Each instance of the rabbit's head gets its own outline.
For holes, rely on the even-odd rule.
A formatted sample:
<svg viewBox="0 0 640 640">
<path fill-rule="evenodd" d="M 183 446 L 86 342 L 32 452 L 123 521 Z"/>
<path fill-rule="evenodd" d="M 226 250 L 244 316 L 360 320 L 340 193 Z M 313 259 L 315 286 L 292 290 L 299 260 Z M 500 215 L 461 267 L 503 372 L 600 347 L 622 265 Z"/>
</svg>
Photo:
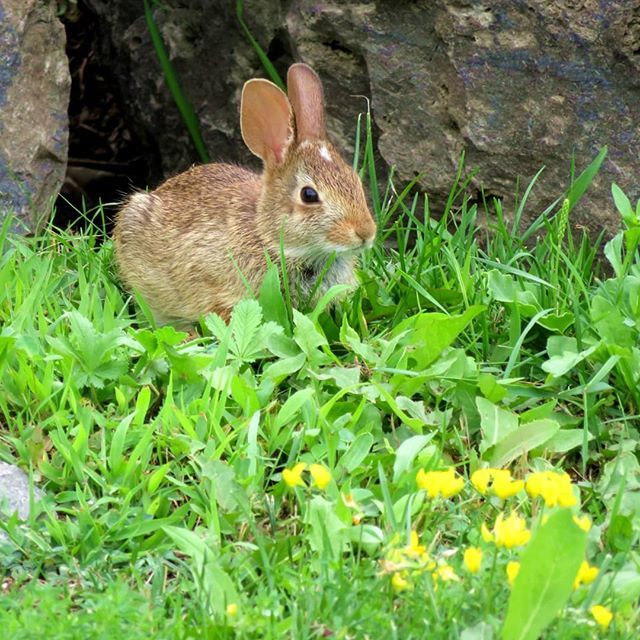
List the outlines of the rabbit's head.
<svg viewBox="0 0 640 640">
<path fill-rule="evenodd" d="M 358 176 L 326 138 L 323 90 L 319 77 L 308 65 L 297 63 L 289 69 L 287 79 L 289 98 L 272 82 L 261 79 L 250 80 L 244 85 L 241 104 L 241 125 L 243 138 L 248 148 L 264 162 L 263 190 L 258 205 L 257 227 L 262 241 L 273 249 L 278 248 L 283 237 L 286 257 L 317 259 L 332 253 L 352 252 L 372 245 L 376 231 L 376 225 L 369 211 L 361 182 Z"/>
</svg>

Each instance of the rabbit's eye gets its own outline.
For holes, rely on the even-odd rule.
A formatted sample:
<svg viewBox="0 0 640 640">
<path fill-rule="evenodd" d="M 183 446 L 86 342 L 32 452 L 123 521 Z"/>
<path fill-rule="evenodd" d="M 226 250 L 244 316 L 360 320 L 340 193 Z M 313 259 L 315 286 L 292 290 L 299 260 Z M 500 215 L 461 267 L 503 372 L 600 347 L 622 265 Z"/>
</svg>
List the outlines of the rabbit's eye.
<svg viewBox="0 0 640 640">
<path fill-rule="evenodd" d="M 301 189 L 300 195 L 302 202 L 307 203 L 319 203 L 319 196 L 316 190 L 311 187 L 306 186 Z"/>
</svg>

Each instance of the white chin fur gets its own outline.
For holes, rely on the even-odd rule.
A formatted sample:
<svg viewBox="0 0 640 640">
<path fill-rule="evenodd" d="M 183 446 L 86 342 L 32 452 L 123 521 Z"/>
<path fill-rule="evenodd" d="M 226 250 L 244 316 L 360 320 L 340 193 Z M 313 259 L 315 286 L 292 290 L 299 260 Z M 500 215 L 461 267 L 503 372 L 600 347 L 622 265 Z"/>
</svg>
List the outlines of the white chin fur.
<svg viewBox="0 0 640 640">
<path fill-rule="evenodd" d="M 327 257 L 333 253 L 339 254 L 352 253 L 357 251 L 362 247 L 349 247 L 342 245 L 324 244 L 321 246 L 294 247 L 285 248 L 284 252 L 285 258 L 304 259 L 312 259 L 316 260 L 323 257 Z"/>
</svg>

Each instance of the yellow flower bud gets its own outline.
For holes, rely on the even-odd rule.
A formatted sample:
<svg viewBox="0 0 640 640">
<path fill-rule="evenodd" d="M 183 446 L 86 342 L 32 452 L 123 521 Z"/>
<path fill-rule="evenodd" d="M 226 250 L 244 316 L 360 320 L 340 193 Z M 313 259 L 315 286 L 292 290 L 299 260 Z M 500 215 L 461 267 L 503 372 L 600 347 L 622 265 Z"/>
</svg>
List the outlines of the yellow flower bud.
<svg viewBox="0 0 640 640">
<path fill-rule="evenodd" d="M 481 536 L 484 542 L 487 543 L 494 542 L 494 536 L 492 532 L 488 529 L 487 524 L 483 522 L 481 525 Z"/>
<path fill-rule="evenodd" d="M 320 464 L 311 464 L 309 467 L 309 471 L 313 479 L 313 483 L 318 489 L 322 490 L 326 489 L 332 478 L 330 471 L 327 468 Z"/>
<path fill-rule="evenodd" d="M 506 572 L 508 581 L 510 586 L 512 586 L 519 572 L 520 568 L 520 563 L 516 561 L 509 561 L 506 567 Z"/>
<path fill-rule="evenodd" d="M 468 547 L 464 552 L 463 558 L 464 564 L 468 571 L 473 574 L 478 573 L 481 567 L 482 557 L 482 550 L 477 547 Z"/>
<path fill-rule="evenodd" d="M 452 567 L 448 564 L 444 564 L 436 568 L 436 570 L 432 573 L 432 577 L 435 581 L 440 580 L 444 582 L 451 581 L 459 581 L 459 578 Z"/>
<path fill-rule="evenodd" d="M 398 592 L 405 590 L 411 589 L 412 586 L 410 582 L 403 577 L 402 573 L 407 573 L 405 572 L 396 572 L 392 574 L 391 582 L 392 586 L 395 591 Z"/>
<path fill-rule="evenodd" d="M 291 469 L 287 468 L 283 470 L 282 475 L 283 480 L 288 487 L 293 488 L 297 486 L 305 486 L 305 484 L 301 477 L 303 472 L 306 468 L 307 464 L 302 462 L 298 463 Z"/>
<path fill-rule="evenodd" d="M 424 558 L 427 554 L 425 545 L 420 544 L 419 537 L 416 531 L 412 530 L 410 536 L 410 543 L 404 547 L 404 553 L 407 557 L 414 558 Z"/>
<path fill-rule="evenodd" d="M 607 629 L 613 618 L 613 613 L 607 608 L 601 605 L 595 605 L 588 609 L 598 625 L 603 629 Z"/>
<path fill-rule="evenodd" d="M 573 587 L 575 589 L 579 588 L 581 584 L 589 584 L 593 582 L 599 573 L 599 569 L 597 567 L 589 565 L 588 561 L 583 561 L 574 580 Z"/>
</svg>

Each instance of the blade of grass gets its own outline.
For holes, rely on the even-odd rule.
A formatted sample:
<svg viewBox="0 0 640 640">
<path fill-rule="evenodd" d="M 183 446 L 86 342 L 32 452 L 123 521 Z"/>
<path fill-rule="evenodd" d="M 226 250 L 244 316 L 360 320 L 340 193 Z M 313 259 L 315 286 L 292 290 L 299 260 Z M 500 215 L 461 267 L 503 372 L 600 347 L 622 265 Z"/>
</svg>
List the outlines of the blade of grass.
<svg viewBox="0 0 640 640">
<path fill-rule="evenodd" d="M 148 0 L 143 0 L 145 17 L 149 33 L 167 85 L 178 108 L 183 121 L 186 126 L 193 143 L 202 162 L 209 163 L 209 156 L 202 138 L 197 117 L 189 101 L 181 88 L 177 75 L 170 60 Z"/>
</svg>

